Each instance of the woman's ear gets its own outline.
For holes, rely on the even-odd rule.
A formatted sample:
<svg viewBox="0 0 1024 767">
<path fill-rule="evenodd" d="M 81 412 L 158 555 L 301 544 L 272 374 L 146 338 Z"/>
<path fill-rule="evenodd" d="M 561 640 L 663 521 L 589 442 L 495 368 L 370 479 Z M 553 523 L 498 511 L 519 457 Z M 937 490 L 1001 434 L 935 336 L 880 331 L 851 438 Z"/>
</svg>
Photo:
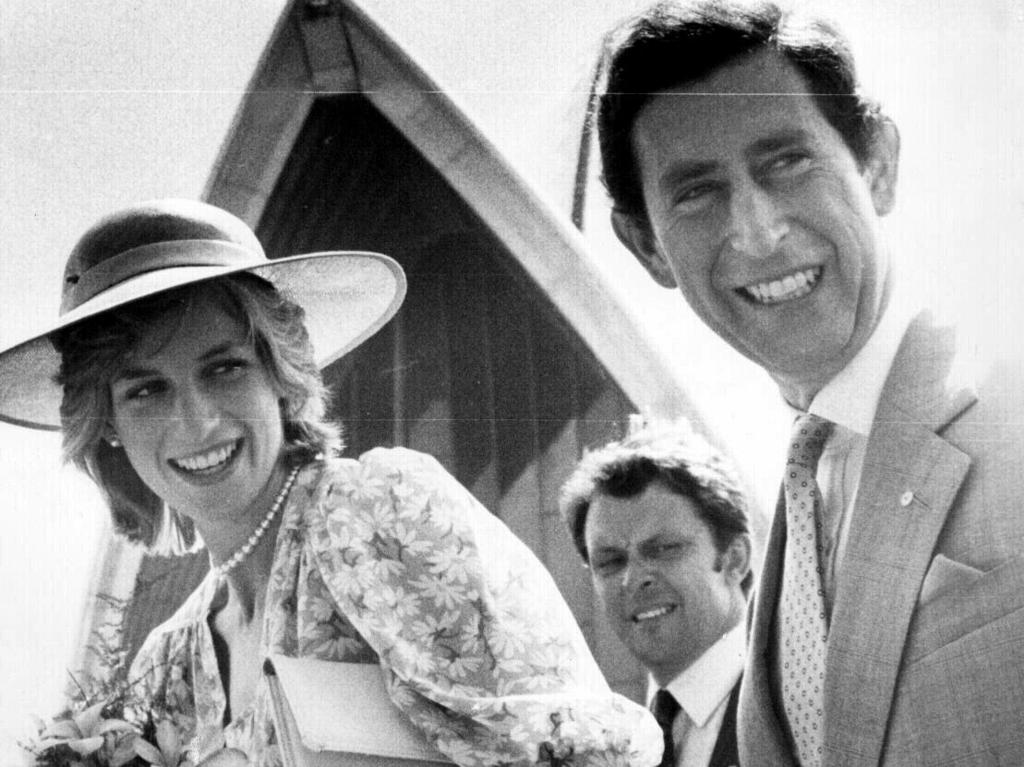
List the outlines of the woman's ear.
<svg viewBox="0 0 1024 767">
<path fill-rule="evenodd" d="M 632 214 L 616 209 L 611 212 L 612 226 L 619 240 L 640 262 L 656 282 L 663 287 L 673 288 L 678 285 L 666 259 L 658 247 L 657 242 L 646 216 Z"/>
<path fill-rule="evenodd" d="M 122 443 L 116 431 L 112 425 L 108 423 L 104 429 L 101 438 L 108 443 L 109 446 L 113 448 L 118 448 L 122 446 Z"/>
</svg>

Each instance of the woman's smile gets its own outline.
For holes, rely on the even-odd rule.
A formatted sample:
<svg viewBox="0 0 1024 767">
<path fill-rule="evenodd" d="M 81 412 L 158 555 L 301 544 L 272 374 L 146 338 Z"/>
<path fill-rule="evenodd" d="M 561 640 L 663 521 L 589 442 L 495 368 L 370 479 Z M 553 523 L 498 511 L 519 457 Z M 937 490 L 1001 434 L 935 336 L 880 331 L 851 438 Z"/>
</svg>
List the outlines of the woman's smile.
<svg viewBox="0 0 1024 767">
<path fill-rule="evenodd" d="M 208 477 L 219 474 L 225 471 L 232 465 L 244 440 L 239 438 L 187 456 L 170 460 L 171 465 L 185 476 L 194 477 Z"/>
</svg>

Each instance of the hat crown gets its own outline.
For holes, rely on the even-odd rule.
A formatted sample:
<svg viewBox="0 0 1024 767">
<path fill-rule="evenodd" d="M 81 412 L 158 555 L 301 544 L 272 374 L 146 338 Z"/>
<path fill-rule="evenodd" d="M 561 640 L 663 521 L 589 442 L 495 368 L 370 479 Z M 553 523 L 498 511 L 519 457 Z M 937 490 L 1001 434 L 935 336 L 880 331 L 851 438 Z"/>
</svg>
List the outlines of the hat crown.
<svg viewBox="0 0 1024 767">
<path fill-rule="evenodd" d="M 240 258 L 249 261 L 267 259 L 258 241 L 246 224 L 227 212 L 204 203 L 186 200 L 161 200 L 132 206 L 100 221 L 82 236 L 68 257 L 63 276 L 60 313 L 65 314 L 112 286 L 137 275 L 159 269 L 184 266 L 236 265 Z M 224 247 L 209 247 L 222 242 Z M 202 243 L 205 247 L 188 247 Z"/>
</svg>

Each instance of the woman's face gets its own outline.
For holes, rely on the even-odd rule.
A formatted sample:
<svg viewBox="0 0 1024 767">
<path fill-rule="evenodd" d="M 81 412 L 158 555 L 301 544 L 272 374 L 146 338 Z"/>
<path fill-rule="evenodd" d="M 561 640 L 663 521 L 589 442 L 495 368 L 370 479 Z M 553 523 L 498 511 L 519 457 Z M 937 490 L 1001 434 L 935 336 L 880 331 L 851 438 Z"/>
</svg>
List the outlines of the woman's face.
<svg viewBox="0 0 1024 767">
<path fill-rule="evenodd" d="M 210 297 L 199 297 L 184 314 L 165 318 L 139 343 L 124 371 L 110 385 L 114 429 L 133 467 L 145 484 L 171 507 L 193 518 L 201 529 L 250 522 L 251 515 L 264 512 L 277 483 L 272 481 L 282 457 L 284 438 L 278 395 L 242 324 L 231 317 Z"/>
</svg>

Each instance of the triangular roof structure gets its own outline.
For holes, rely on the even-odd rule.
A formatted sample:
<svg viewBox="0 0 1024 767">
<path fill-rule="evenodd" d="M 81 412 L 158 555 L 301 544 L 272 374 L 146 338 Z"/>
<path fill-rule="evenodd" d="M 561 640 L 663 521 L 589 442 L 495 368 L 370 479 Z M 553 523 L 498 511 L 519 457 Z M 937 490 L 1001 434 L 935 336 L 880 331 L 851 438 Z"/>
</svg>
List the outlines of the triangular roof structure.
<svg viewBox="0 0 1024 767">
<path fill-rule="evenodd" d="M 581 450 L 620 435 L 629 411 L 637 409 L 699 421 L 676 371 L 594 261 L 570 214 L 581 193 L 572 183 L 590 170 L 582 138 L 587 91 L 581 91 L 574 120 L 576 144 L 563 160 L 570 204 L 560 211 L 547 193 L 527 181 L 437 82 L 357 2 L 323 3 L 302 0 L 285 9 L 255 73 L 209 179 L 204 197 L 250 221 L 272 256 L 325 248 L 356 247 L 387 251 L 402 262 L 410 276 L 410 297 L 396 320 L 369 344 L 327 370 L 354 453 L 378 444 L 403 444 L 432 452 L 546 561 L 615 685 L 639 698 L 643 675 L 597 617 L 589 583 L 557 512 L 557 492 Z M 86 635 L 120 617 L 130 649 L 187 594 L 207 569 L 203 554 L 179 560 L 148 556 L 112 542 L 99 570 Z"/>
</svg>

